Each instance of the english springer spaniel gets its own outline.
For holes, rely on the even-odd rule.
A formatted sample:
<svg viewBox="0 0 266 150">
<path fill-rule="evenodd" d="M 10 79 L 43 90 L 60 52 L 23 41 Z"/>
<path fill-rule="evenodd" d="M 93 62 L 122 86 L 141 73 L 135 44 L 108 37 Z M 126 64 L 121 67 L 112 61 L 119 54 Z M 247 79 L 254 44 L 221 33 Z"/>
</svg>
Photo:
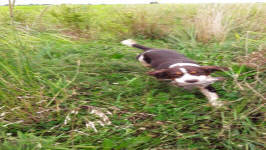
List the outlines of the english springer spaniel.
<svg viewBox="0 0 266 150">
<path fill-rule="evenodd" d="M 219 107 L 223 105 L 222 101 L 218 101 L 218 96 L 215 89 L 210 84 L 215 83 L 213 82 L 224 80 L 224 77 L 213 77 L 209 75 L 216 71 L 220 71 L 229 70 L 225 67 L 211 66 L 201 66 L 196 62 L 185 57 L 184 55 L 180 54 L 173 50 L 161 49 L 151 48 L 143 46 L 138 44 L 134 41 L 130 39 L 120 42 L 123 44 L 132 47 L 138 48 L 143 50 L 143 52 L 137 56 L 137 60 L 143 64 L 144 66 L 153 68 L 154 70 L 148 73 L 148 74 L 157 78 L 161 80 L 170 80 L 172 84 L 182 87 L 186 89 L 190 89 L 194 87 L 199 88 L 202 94 L 206 96 L 212 106 Z"/>
</svg>

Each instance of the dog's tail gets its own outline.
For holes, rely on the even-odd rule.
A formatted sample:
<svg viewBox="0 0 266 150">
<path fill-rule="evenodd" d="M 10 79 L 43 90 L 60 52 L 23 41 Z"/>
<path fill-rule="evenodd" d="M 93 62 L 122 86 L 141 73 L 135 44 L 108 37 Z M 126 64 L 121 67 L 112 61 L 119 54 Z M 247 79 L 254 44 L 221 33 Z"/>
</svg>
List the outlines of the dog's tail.
<svg viewBox="0 0 266 150">
<path fill-rule="evenodd" d="M 134 40 L 130 39 L 125 40 L 121 41 L 122 44 L 127 46 L 132 47 L 138 48 L 143 50 L 146 51 L 150 49 L 152 49 L 147 47 L 146 47 L 142 45 L 137 44 Z"/>
</svg>

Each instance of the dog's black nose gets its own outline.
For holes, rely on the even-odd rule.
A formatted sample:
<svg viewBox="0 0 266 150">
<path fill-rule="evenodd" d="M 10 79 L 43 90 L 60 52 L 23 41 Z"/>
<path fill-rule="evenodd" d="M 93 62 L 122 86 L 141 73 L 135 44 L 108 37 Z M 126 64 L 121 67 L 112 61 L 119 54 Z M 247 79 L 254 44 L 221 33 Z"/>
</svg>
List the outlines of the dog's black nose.
<svg viewBox="0 0 266 150">
<path fill-rule="evenodd" d="M 199 81 L 195 79 L 193 80 L 187 80 L 184 82 L 190 83 L 194 83 Z"/>
</svg>

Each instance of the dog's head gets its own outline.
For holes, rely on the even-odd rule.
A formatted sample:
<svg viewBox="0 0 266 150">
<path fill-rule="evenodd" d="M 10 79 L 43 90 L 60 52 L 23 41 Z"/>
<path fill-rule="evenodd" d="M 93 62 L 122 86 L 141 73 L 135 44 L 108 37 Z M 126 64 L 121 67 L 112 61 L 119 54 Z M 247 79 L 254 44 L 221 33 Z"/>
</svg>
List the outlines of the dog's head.
<svg viewBox="0 0 266 150">
<path fill-rule="evenodd" d="M 214 77 L 210 76 L 210 74 L 216 71 L 224 71 L 229 69 L 225 67 L 211 66 L 179 66 L 175 67 L 166 69 L 162 69 L 149 72 L 148 74 L 155 77 L 159 79 L 170 79 L 174 82 L 171 82 L 180 86 L 206 86 L 215 82 L 218 81 L 224 80 L 224 78 L 220 77 Z"/>
</svg>

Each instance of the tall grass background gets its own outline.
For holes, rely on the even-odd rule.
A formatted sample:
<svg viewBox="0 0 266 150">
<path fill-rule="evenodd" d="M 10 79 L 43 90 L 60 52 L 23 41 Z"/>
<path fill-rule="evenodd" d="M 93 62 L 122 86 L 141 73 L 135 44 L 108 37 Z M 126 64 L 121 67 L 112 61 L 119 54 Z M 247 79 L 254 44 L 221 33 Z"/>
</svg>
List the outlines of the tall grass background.
<svg viewBox="0 0 266 150">
<path fill-rule="evenodd" d="M 121 149 L 265 149 L 265 93 L 266 9 L 264 4 L 205 4 L 203 5 L 106 5 L 102 6 L 80 5 L 34 6 L 15 6 L 11 18 L 8 7 L 1 7 L 0 14 L 0 149 Z M 226 103 L 225 107 L 218 109 L 208 106 L 204 97 L 195 95 L 190 92 L 158 82 L 144 74 L 147 70 L 135 62 L 135 56 L 139 51 L 119 45 L 120 40 L 132 38 L 147 46 L 175 49 L 189 57 L 199 61 L 203 65 L 216 65 L 229 67 L 231 71 L 215 74 L 228 77 L 225 82 L 215 84 L 222 101 Z"/>
</svg>

